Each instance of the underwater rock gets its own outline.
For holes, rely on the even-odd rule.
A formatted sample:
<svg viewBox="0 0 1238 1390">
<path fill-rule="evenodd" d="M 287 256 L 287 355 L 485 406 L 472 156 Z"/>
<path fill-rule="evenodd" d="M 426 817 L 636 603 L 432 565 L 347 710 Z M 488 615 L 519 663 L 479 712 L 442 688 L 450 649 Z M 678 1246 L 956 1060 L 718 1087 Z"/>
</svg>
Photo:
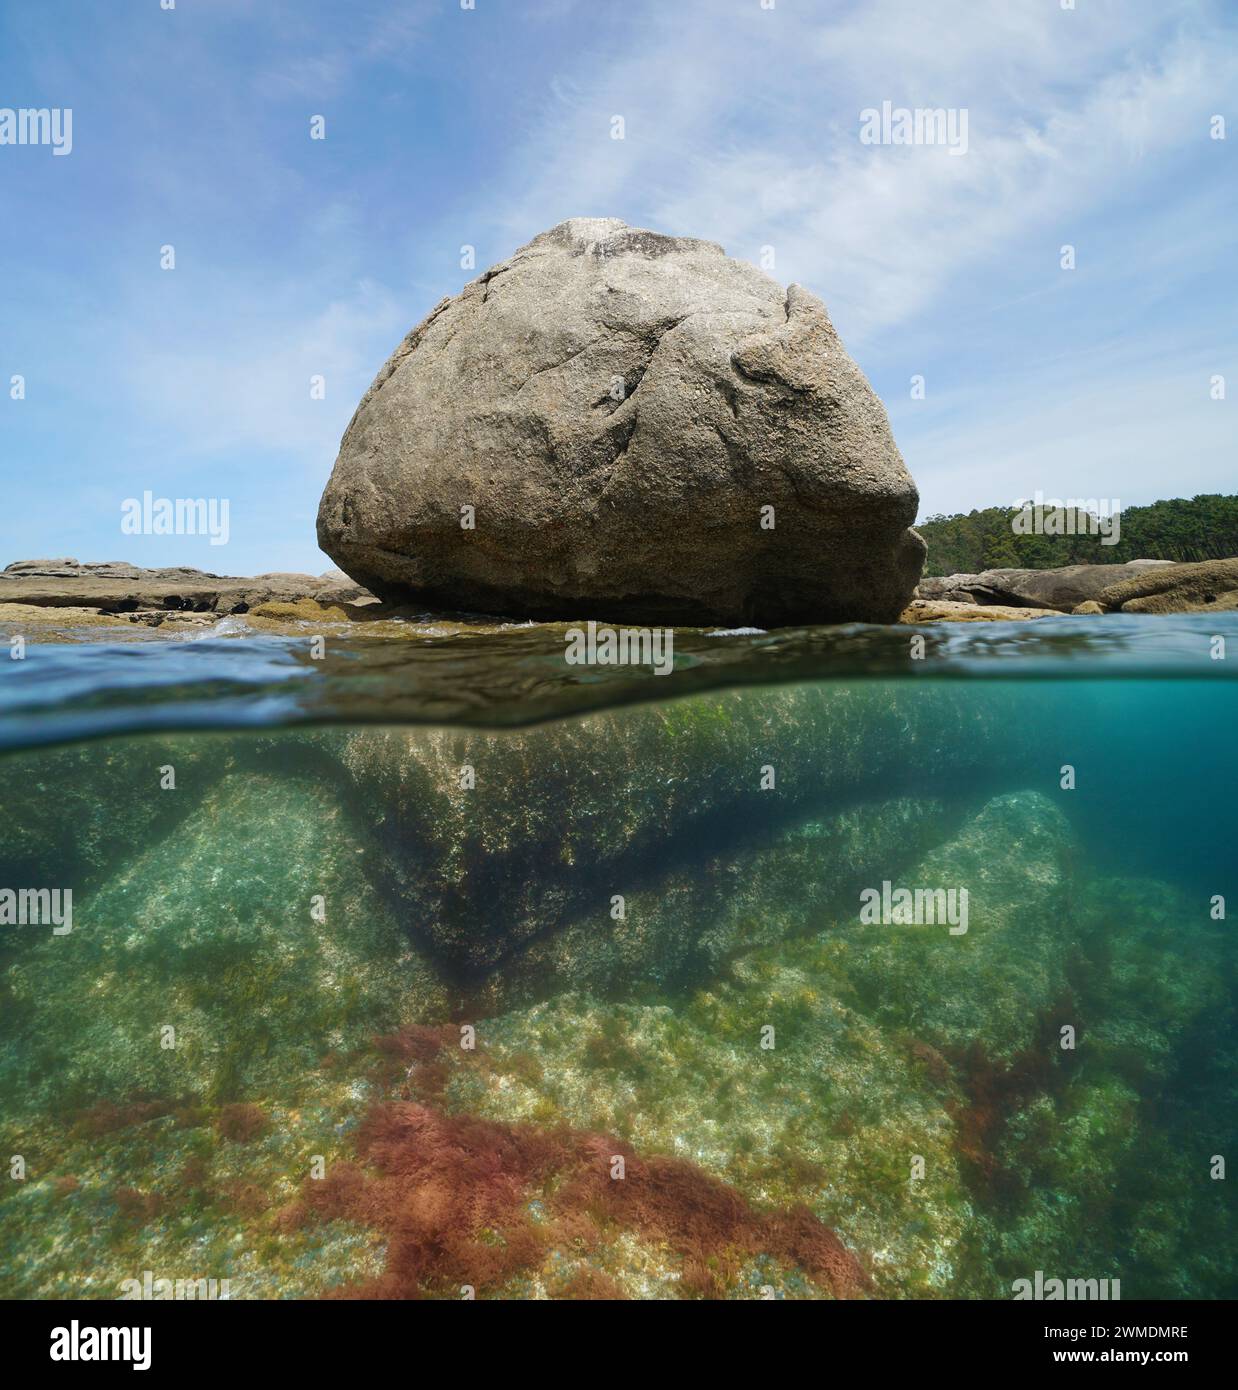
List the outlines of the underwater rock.
<svg viewBox="0 0 1238 1390">
<path fill-rule="evenodd" d="M 622 1151 L 687 1159 L 757 1208 L 805 1209 L 863 1259 L 878 1296 L 942 1295 L 949 1285 L 972 1211 L 954 1148 L 955 1128 L 948 1105 L 963 1098 L 950 1078 L 926 1083 L 923 1065 L 900 1037 L 884 1033 L 832 996 L 811 944 L 799 941 L 736 963 L 731 978 L 670 1004 L 622 1004 L 575 993 L 480 1022 L 473 1053 L 448 1047 L 410 1074 L 415 1093 L 423 1073 L 432 1073 L 439 1100 L 453 1114 L 518 1125 L 567 1125 L 579 1131 L 614 1133 Z M 716 1297 L 752 1297 L 767 1285 L 784 1297 L 820 1297 L 799 1271 L 767 1264 L 730 1271 Z M 926 1181 L 910 1181 L 915 1154 L 924 1160 Z M 673 1283 L 646 1291 L 645 1296 L 674 1297 Z"/>
<path fill-rule="evenodd" d="M 908 1031 L 935 1048 L 961 1054 L 979 1040 L 988 1059 L 1007 1062 L 1037 1045 L 1045 1017 L 1070 995 L 1068 965 L 1078 939 L 1071 912 L 1073 841 L 1065 815 L 1040 792 L 1006 793 L 990 801 L 952 838 L 907 872 L 899 884 L 924 893 L 966 894 L 964 930 L 953 926 L 954 918 L 932 922 L 863 920 L 858 899 L 853 914 L 830 939 L 841 969 L 874 1021 Z"/>
<path fill-rule="evenodd" d="M 794 914 L 763 913 L 754 885 L 785 886 L 806 911 L 821 911 L 867 862 L 903 863 L 947 829 L 940 800 L 998 765 L 1013 779 L 1038 744 L 1025 715 L 1013 719 L 1010 693 L 995 683 L 970 693 L 949 682 L 838 682 L 745 689 L 614 709 L 577 719 L 505 731 L 367 726 L 286 736 L 208 734 L 98 742 L 10 755 L 6 824 L 0 828 L 0 887 L 39 886 L 54 861 L 60 885 L 81 896 L 150 853 L 200 855 L 213 824 L 194 812 L 222 781 L 241 816 L 247 787 L 281 775 L 309 784 L 366 857 L 370 881 L 403 931 L 449 980 L 470 991 L 525 990 L 541 968 L 543 990 L 586 981 L 611 987 L 697 976 L 736 948 L 785 933 Z M 536 942 L 537 954 L 521 967 L 517 957 Z M 857 804 L 855 788 L 867 784 L 868 800 Z"/>
<path fill-rule="evenodd" d="M 0 1023 L 0 1091 L 10 1112 L 17 1104 L 58 1110 L 145 1093 L 220 1103 L 245 1099 L 254 1088 L 287 1084 L 329 1050 L 346 1052 L 367 1042 L 377 1027 L 396 1026 L 418 1008 L 442 1007 L 442 995 L 369 883 L 369 857 L 335 798 L 312 784 L 250 773 L 223 777 L 170 835 L 138 851 L 101 886 L 75 902 L 73 933 L 55 938 L 43 931 L 5 968 Z M 280 853 L 269 854 L 270 827 L 280 825 Z M 171 1046 L 162 1031 L 175 1029 Z"/>
<path fill-rule="evenodd" d="M 495 1005 L 545 997 L 564 987 L 587 988 L 608 996 L 641 991 L 674 992 L 716 975 L 730 958 L 755 947 L 814 930 L 852 900 L 878 870 L 894 872 L 939 843 L 956 814 L 944 801 L 918 796 L 862 803 L 769 833 L 693 861 L 676 864 L 624 895 L 622 917 L 602 908 L 575 918 L 556 931 L 537 935 L 521 953 L 508 957 L 488 979 L 481 996 Z"/>
<path fill-rule="evenodd" d="M 171 834 L 233 762 L 230 741 L 151 738 L 121 741 L 96 741 L 11 754 L 6 761 L 5 815 L 0 819 L 0 886 L 43 884 L 52 865 L 59 885 L 80 894 L 117 866 L 129 851 Z"/>
<path fill-rule="evenodd" d="M 1089 1274 L 1123 1279 L 1128 1296 L 1181 1296 L 1189 1287 L 1225 1290 L 1231 1276 L 1204 1233 L 1208 1220 L 1234 1224 L 1219 1183 L 1204 1182 L 1202 1160 L 1169 1152 L 1149 1108 L 1170 1080 L 1219 1117 L 1229 1071 L 1223 937 L 1179 975 L 1145 989 L 1190 906 L 1160 884 L 1098 881 L 1077 904 L 1071 866 L 1077 847 L 1059 810 L 1037 792 L 992 799 L 904 879 L 910 884 L 970 886 L 968 932 L 952 938 L 943 925 L 860 926 L 839 917 L 813 936 L 769 944 L 733 959 L 720 979 L 666 1003 L 623 1003 L 576 992 L 480 1022 L 476 1053 L 437 1053 L 434 1093 L 453 1110 L 511 1123 L 552 1122 L 613 1131 L 642 1152 L 684 1154 L 752 1201 L 802 1204 L 866 1258 L 879 1296 L 1009 1297 L 1012 1280 L 1040 1267 L 1068 1267 L 1085 1247 Z M 1183 1078 L 1184 1041 L 1203 1018 L 1210 1024 L 1194 1050 L 1223 1055 L 1210 1076 Z M 1063 1051 L 1058 1028 L 1067 1022 L 1078 1029 L 1079 1053 Z M 777 1273 L 768 1283 L 795 1297 L 796 1283 Z"/>
<path fill-rule="evenodd" d="M 728 891 L 724 856 L 757 851 L 813 819 L 824 818 L 812 891 L 827 892 L 870 835 L 875 849 L 904 827 L 908 854 L 920 848 L 930 820 L 895 802 L 914 791 L 930 803 L 997 762 L 1014 779 L 1036 745 L 1025 723 L 1012 720 L 1008 692 L 994 685 L 964 692 L 948 683 L 842 682 L 695 696 L 660 706 L 635 706 L 515 731 L 361 729 L 314 734 L 305 742 L 321 752 L 324 771 L 341 766 L 352 780 L 351 803 L 379 849 L 378 868 L 397 915 L 417 942 L 464 985 L 501 987 L 520 951 L 577 923 L 572 939 L 538 949 L 550 982 L 611 976 L 622 959 L 635 977 L 718 956 L 745 916 L 759 915 L 737 870 Z M 869 807 L 852 811 L 858 785 L 871 787 Z M 704 911 L 731 892 L 730 909 Z M 805 851 L 792 837 L 786 864 Z M 718 930 L 714 946 L 705 942 L 711 919 Z"/>
<path fill-rule="evenodd" d="M 1231 1151 L 1235 1142 L 1235 971 L 1223 924 L 1210 922 L 1182 890 L 1156 881 L 1126 877 L 1091 879 L 1073 901 L 1082 958 L 1075 962 L 1077 1054 L 1067 1078 L 1011 1108 L 995 1138 L 993 1161 L 1005 1178 L 1002 1204 L 978 1216 L 976 1248 L 982 1256 L 964 1293 L 983 1292 L 983 1280 L 1018 1278 L 1037 1268 L 1081 1269 L 1098 1278 L 1121 1279 L 1123 1298 L 1234 1297 L 1233 1262 L 1217 1252 L 1233 1251 L 1238 1225 L 1236 1205 L 1210 1173 L 1211 1154 Z"/>
<path fill-rule="evenodd" d="M 1207 1164 L 1234 1146 L 1234 968 L 1225 927 L 1183 891 L 1138 879 L 1075 879 L 1082 852 L 1053 799 L 1032 791 L 990 795 L 949 762 L 976 744 L 1001 767 L 1010 738 L 1044 744 L 998 697 L 969 688 L 970 726 L 948 685 L 920 684 L 903 700 L 867 686 L 735 692 L 500 735 L 386 730 L 150 741 L 130 774 L 140 782 L 153 755 L 193 768 L 201 789 L 175 825 L 130 824 L 131 844 L 96 838 L 71 936 L 38 932 L 4 954 L 0 976 L 0 1102 L 8 1151 L 29 1158 L 29 1179 L 0 1186 L 1 1294 L 23 1297 L 116 1296 L 121 1281 L 152 1266 L 233 1280 L 232 1297 L 444 1295 L 476 1282 L 479 1297 L 944 1297 L 1009 1297 L 1012 1280 L 1046 1268 L 1121 1279 L 1124 1297 L 1233 1295 L 1234 1207 Z M 528 941 L 504 921 L 557 842 L 603 903 Z M 433 942 L 434 914 L 449 911 L 481 934 L 512 941 L 465 1007 Z M 969 891 L 965 924 L 860 921 L 861 894 L 886 880 L 924 893 Z M 119 761 L 75 765 L 118 816 L 134 797 Z M 440 895 L 493 842 L 498 897 Z M 411 877 L 422 852 L 440 897 L 392 893 L 389 859 Z M 609 877 L 634 881 L 622 922 L 605 914 Z M 37 751 L 12 760 L 18 785 L 57 765 Z M 865 767 L 883 795 L 854 803 L 841 790 Z M 773 760 L 776 789 L 752 792 L 748 760 Z M 480 777 L 459 808 L 459 759 L 469 753 Z M 635 1184 L 616 1193 L 604 1165 L 623 1155 Z M 527 787 L 541 818 L 513 814 L 511 786 Z M 800 782 L 783 814 L 760 813 L 763 800 Z M 564 807 L 592 818 L 589 832 L 564 834 Z M 305 1178 L 314 1155 L 325 1156 L 325 1182 Z M 1077 1049 L 1061 1048 L 1061 1025 L 1076 1029 Z"/>
<path fill-rule="evenodd" d="M 1078 896 L 1075 908 L 1088 960 L 1093 962 L 1086 979 L 1086 1016 L 1082 1032 L 1083 1056 L 1135 1086 L 1144 1097 L 1172 1081 L 1185 1053 L 1200 1063 L 1226 1046 L 1225 1030 L 1233 1014 L 1238 973 L 1226 944 L 1224 924 L 1204 919 L 1197 904 L 1169 885 L 1141 878 L 1097 878 Z M 1166 959 L 1174 960 L 1173 970 L 1163 968 Z M 1123 923 L 1120 932 L 1113 929 L 1115 919 Z"/>
<path fill-rule="evenodd" d="M 918 495 L 895 446 L 882 405 L 841 343 L 821 302 L 798 285 L 787 290 L 712 242 L 660 235 L 605 218 L 575 218 L 547 231 L 437 307 L 400 344 L 366 392 L 348 428 L 317 516 L 319 544 L 349 575 L 384 598 L 552 619 L 580 615 L 670 623 L 784 624 L 898 618 L 920 576 L 925 545 L 913 530 Z"/>
<path fill-rule="evenodd" d="M 745 1296 L 758 1259 L 818 1295 L 848 1298 L 869 1293 L 872 1284 L 859 1259 L 802 1203 L 781 1211 L 755 1209 L 736 1189 L 683 1158 L 659 1154 L 646 1157 L 612 1135 L 497 1122 L 404 1102 L 380 1106 L 368 1116 L 358 1135 L 359 1155 L 369 1171 L 347 1164 L 323 1181 L 305 1184 L 303 1203 L 289 1214 L 299 1225 L 312 1218 L 376 1225 L 386 1239 L 386 1266 L 381 1279 L 337 1291 L 340 1297 L 358 1298 L 456 1297 L 464 1284 L 482 1298 L 724 1297 Z M 614 1180 L 615 1163 L 623 1163 L 622 1181 Z"/>
<path fill-rule="evenodd" d="M 947 955 L 959 942 L 933 927 L 885 927 L 889 948 L 880 961 L 855 948 L 852 921 L 817 919 L 815 936 L 768 944 L 732 959 L 721 976 L 698 990 L 658 992 L 660 1002 L 640 1005 L 574 992 L 480 1022 L 475 1054 L 444 1050 L 435 1091 L 452 1109 L 511 1122 L 566 1123 L 614 1131 L 641 1151 L 686 1155 L 754 1201 L 804 1204 L 852 1248 L 872 1253 L 870 1267 L 879 1295 L 942 1296 L 962 1280 L 978 1218 L 970 1171 L 988 1156 L 974 1148 L 978 1124 L 983 1138 L 996 1143 L 1005 1112 L 977 1121 L 971 1088 L 977 1055 L 1017 1059 L 1044 1043 L 1033 1017 L 1062 984 L 1053 972 L 1071 930 L 1055 926 L 1064 904 L 1061 864 L 1072 844 L 1059 812 L 1036 794 L 999 798 L 983 809 L 906 879 L 925 884 L 963 879 L 979 891 L 973 915 L 983 956 L 935 970 L 931 953 Z M 988 1103 L 1023 1105 L 1033 1092 L 1019 1074 Z M 926 968 L 932 975 L 919 1004 L 908 1008 L 909 980 Z M 1000 1294 L 987 1270 L 970 1273 L 986 1296 Z M 764 901 L 781 906 L 789 884 L 767 884 Z M 768 1282 L 793 1297 L 797 1287 L 778 1276 Z M 1020 866 L 1020 834 L 1028 838 L 1027 866 Z M 879 977 L 891 973 L 890 1000 Z"/>
</svg>

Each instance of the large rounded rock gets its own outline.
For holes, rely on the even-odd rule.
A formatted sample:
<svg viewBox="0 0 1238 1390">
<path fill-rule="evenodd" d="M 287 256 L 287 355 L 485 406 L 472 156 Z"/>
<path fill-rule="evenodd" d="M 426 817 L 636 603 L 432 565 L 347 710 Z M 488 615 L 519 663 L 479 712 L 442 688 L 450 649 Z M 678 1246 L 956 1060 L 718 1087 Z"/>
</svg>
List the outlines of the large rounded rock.
<svg viewBox="0 0 1238 1390">
<path fill-rule="evenodd" d="M 543 234 L 438 307 L 398 346 L 364 397 L 344 437 L 317 519 L 320 546 L 354 579 L 386 598 L 540 617 L 591 616 L 666 622 L 784 623 L 897 619 L 919 578 L 925 545 L 912 529 L 918 494 L 894 443 L 882 405 L 844 349 L 820 300 L 794 284 L 787 290 L 713 243 L 634 229 L 615 219 L 572 219 Z"/>
</svg>

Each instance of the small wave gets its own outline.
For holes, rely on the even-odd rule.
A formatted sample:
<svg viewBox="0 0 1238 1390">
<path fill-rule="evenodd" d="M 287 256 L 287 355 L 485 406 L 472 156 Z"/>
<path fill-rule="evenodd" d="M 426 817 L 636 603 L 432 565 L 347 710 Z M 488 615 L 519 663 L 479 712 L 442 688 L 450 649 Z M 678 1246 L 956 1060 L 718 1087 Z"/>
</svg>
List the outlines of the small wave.
<svg viewBox="0 0 1238 1390">
<path fill-rule="evenodd" d="M 250 624 L 242 617 L 230 615 L 223 618 L 207 630 L 188 639 L 194 642 L 224 637 L 248 635 L 252 634 L 253 630 Z"/>
</svg>

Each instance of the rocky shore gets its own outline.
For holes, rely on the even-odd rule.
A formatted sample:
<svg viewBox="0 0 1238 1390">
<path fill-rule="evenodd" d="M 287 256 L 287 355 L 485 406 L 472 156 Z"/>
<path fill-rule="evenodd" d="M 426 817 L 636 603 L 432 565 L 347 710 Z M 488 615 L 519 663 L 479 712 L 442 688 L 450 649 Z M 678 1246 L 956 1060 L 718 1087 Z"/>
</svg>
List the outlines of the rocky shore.
<svg viewBox="0 0 1238 1390">
<path fill-rule="evenodd" d="M 66 559 L 16 561 L 0 572 L 0 620 L 13 624 L 47 622 L 85 626 L 129 625 L 199 627 L 229 615 L 260 614 L 268 605 L 310 604 L 305 615 L 330 608 L 373 603 L 373 596 L 337 569 L 318 576 L 296 573 L 268 573 L 253 577 L 222 576 L 193 568 L 178 567 L 146 569 L 123 562 L 82 562 Z"/>
<path fill-rule="evenodd" d="M 322 549 L 343 567 L 320 575 L 267 573 L 251 578 L 65 559 L 17 561 L 0 573 L 0 624 L 45 640 L 151 630 L 168 637 L 201 635 L 222 619 L 236 619 L 229 633 L 302 631 L 305 623 L 363 625 L 367 635 L 409 636 L 428 621 L 469 628 L 587 619 L 638 626 L 778 628 L 854 622 L 913 624 L 1025 620 L 1061 614 L 1198 612 L 1238 608 L 1238 558 L 1183 565 L 1156 560 L 922 578 L 926 544 L 912 526 L 920 502 L 880 401 L 838 337 L 824 305 L 800 285 L 784 286 L 708 241 L 633 228 L 615 218 L 572 218 L 541 234 L 439 304 L 399 342 L 357 406 L 320 502 L 316 533 Z"/>
<path fill-rule="evenodd" d="M 333 625 L 371 636 L 409 637 L 431 625 L 435 636 L 459 631 L 483 631 L 511 625 L 488 614 L 436 614 L 408 604 L 383 602 L 338 569 L 320 574 L 268 573 L 252 577 L 222 576 L 190 568 L 145 569 L 121 562 L 88 563 L 61 559 L 17 561 L 0 572 L 0 626 L 38 638 L 70 633 L 79 640 L 111 640 L 127 632 L 170 637 L 203 635 L 224 618 L 238 619 L 229 633 L 304 632 L 307 625 Z M 923 579 L 897 621 L 901 624 L 1022 621 L 1068 614 L 1208 612 L 1238 609 L 1238 558 L 1185 564 L 1143 559 L 1123 565 L 1072 566 L 1047 570 L 1006 569 Z"/>
<path fill-rule="evenodd" d="M 1197 612 L 1238 609 L 1238 557 L 1190 563 L 1144 559 L 1118 565 L 1075 565 L 1054 569 L 992 569 L 981 573 L 921 578 L 915 598 L 931 604 L 954 603 L 979 607 L 1077 614 Z"/>
</svg>

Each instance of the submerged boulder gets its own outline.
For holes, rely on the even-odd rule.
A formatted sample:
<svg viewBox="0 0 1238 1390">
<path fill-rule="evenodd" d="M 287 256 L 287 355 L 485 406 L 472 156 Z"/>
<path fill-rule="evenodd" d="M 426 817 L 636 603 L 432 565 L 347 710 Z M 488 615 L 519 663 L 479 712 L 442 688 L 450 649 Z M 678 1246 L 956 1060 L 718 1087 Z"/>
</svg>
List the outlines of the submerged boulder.
<svg viewBox="0 0 1238 1390">
<path fill-rule="evenodd" d="M 13 929 L 6 930 L 0 982 L 0 1106 L 7 1115 L 42 1105 L 61 1114 L 92 1103 L 122 1103 L 131 1095 L 193 1098 L 196 1103 L 234 1102 L 266 1087 L 289 1088 L 329 1049 L 344 1053 L 366 1043 L 377 1029 L 398 1026 L 417 1008 L 441 1007 L 437 985 L 368 880 L 367 847 L 332 793 L 311 783 L 249 771 L 222 776 L 171 834 L 143 844 L 99 886 L 79 894 L 69 935 L 27 928 L 12 947 Z M 160 1045 L 158 1029 L 165 1025 L 175 1029 L 175 1046 Z M 279 853 L 269 852 L 270 826 L 280 824 Z"/>
<path fill-rule="evenodd" d="M 1000 763 L 1006 776 L 1023 775 L 1038 740 L 999 682 L 966 691 L 948 682 L 835 682 L 719 692 L 661 705 L 636 705 L 512 731 L 362 728 L 316 733 L 304 741 L 323 757 L 318 778 L 343 778 L 344 791 L 377 850 L 375 866 L 398 921 L 448 978 L 490 1002 L 586 984 L 613 991 L 640 981 L 701 978 L 740 943 L 766 940 L 793 930 L 794 913 L 771 910 L 775 897 L 804 912 L 820 910 L 875 866 L 918 854 L 933 833 L 939 797 L 984 780 L 987 767 Z"/>
<path fill-rule="evenodd" d="M 616 219 L 576 218 L 547 231 L 433 310 L 400 344 L 365 395 L 347 431 L 318 512 L 318 543 L 351 577 L 385 598 L 417 598 L 440 606 L 553 618 L 589 614 L 644 621 L 779 624 L 841 620 L 895 621 L 918 580 L 926 547 L 911 527 L 919 501 L 879 400 L 844 349 L 820 300 L 796 284 L 787 289 L 710 242 L 634 229 Z"/>
</svg>

